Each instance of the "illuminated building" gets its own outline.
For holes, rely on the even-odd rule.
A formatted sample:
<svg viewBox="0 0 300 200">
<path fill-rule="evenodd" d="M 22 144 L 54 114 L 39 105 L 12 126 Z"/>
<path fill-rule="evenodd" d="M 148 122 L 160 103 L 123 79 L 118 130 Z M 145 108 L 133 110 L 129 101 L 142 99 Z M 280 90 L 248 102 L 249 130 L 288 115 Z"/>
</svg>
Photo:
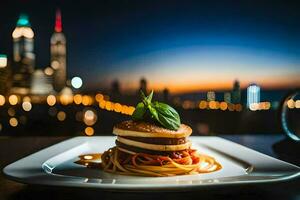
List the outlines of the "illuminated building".
<svg viewBox="0 0 300 200">
<path fill-rule="evenodd" d="M 10 82 L 11 83 L 9 78 L 10 76 L 10 67 L 8 66 L 7 57 L 6 55 L 2 54 L 0 54 L 0 94 L 6 94 L 10 86 Z"/>
<path fill-rule="evenodd" d="M 0 54 L 0 68 L 6 68 L 7 66 L 7 56 L 3 54 Z"/>
<path fill-rule="evenodd" d="M 250 106 L 258 104 L 260 101 L 260 88 L 259 86 L 255 84 L 251 84 L 247 89 L 247 107 L 251 109 L 252 110 L 251 108 L 253 108 Z"/>
<path fill-rule="evenodd" d="M 229 92 L 225 92 L 224 95 L 224 101 L 227 103 L 231 103 L 231 93 Z"/>
<path fill-rule="evenodd" d="M 237 104 L 241 102 L 241 93 L 240 84 L 238 80 L 237 79 L 234 83 L 232 92 L 231 93 L 231 103 Z"/>
<path fill-rule="evenodd" d="M 210 91 L 208 92 L 207 93 L 207 101 L 215 101 L 216 97 L 216 95 L 214 91 Z"/>
<path fill-rule="evenodd" d="M 35 71 L 32 78 L 31 89 L 31 93 L 35 95 L 46 95 L 52 92 L 53 92 L 53 87 L 51 83 L 50 78 L 40 69 L 36 70 Z"/>
<path fill-rule="evenodd" d="M 51 56 L 51 66 L 54 70 L 53 78 L 54 84 L 54 89 L 57 91 L 61 91 L 66 85 L 66 39 L 63 33 L 62 32 L 62 27 L 61 14 L 59 10 L 57 10 L 56 15 L 55 27 L 55 31 L 52 36 L 51 39 L 51 46 L 50 50 Z"/>
<path fill-rule="evenodd" d="M 11 89 L 11 93 L 26 94 L 30 92 L 31 77 L 34 70 L 35 65 L 34 42 L 34 32 L 32 31 L 28 16 L 21 14 L 17 22 L 16 28 L 14 30 L 12 34 L 13 40 L 13 59 L 14 63 L 13 70 L 13 84 Z"/>
</svg>

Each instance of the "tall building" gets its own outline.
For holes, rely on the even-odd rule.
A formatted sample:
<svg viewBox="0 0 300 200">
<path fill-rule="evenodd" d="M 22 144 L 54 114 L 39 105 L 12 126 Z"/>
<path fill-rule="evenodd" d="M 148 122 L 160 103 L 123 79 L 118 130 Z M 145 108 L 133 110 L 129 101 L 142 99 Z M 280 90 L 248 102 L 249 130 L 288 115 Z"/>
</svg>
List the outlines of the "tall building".
<svg viewBox="0 0 300 200">
<path fill-rule="evenodd" d="M 31 94 L 36 95 L 45 95 L 49 94 L 53 92 L 53 88 L 51 82 L 49 81 L 49 77 L 40 69 L 36 69 L 38 70 L 35 70 L 32 77 L 31 90 Z"/>
<path fill-rule="evenodd" d="M 11 82 L 10 79 L 10 66 L 8 65 L 7 56 L 4 54 L 0 54 L 0 95 L 6 94 L 8 91 L 10 87 Z"/>
<path fill-rule="evenodd" d="M 236 104 L 241 102 L 241 93 L 240 84 L 238 80 L 236 80 L 233 85 L 233 87 L 231 95 L 231 99 L 232 103 L 235 103 Z"/>
<path fill-rule="evenodd" d="M 32 29 L 27 15 L 21 14 L 17 22 L 16 27 L 12 33 L 13 43 L 13 75 L 12 79 L 13 79 L 12 87 L 10 92 L 20 94 L 29 94 L 30 90 L 31 77 L 34 70 L 35 65 L 34 42 L 34 33 Z"/>
<path fill-rule="evenodd" d="M 55 31 L 52 36 L 51 39 L 51 47 L 50 51 L 51 55 L 51 66 L 54 70 L 53 78 L 54 84 L 54 89 L 58 92 L 62 90 L 66 85 L 66 39 L 63 33 L 62 32 L 62 25 L 61 14 L 60 10 L 57 10 L 56 14 L 55 27 Z"/>
<path fill-rule="evenodd" d="M 140 86 L 139 90 L 141 91 L 143 91 L 146 96 L 147 94 L 147 80 L 145 78 L 141 78 L 140 81 Z M 140 93 L 138 90 L 138 94 L 140 94 Z"/>
<path fill-rule="evenodd" d="M 248 86 L 247 91 L 247 107 L 251 109 L 251 111 L 252 109 L 253 111 L 252 106 L 259 103 L 260 101 L 260 88 L 259 86 L 255 84 L 252 84 Z"/>
</svg>

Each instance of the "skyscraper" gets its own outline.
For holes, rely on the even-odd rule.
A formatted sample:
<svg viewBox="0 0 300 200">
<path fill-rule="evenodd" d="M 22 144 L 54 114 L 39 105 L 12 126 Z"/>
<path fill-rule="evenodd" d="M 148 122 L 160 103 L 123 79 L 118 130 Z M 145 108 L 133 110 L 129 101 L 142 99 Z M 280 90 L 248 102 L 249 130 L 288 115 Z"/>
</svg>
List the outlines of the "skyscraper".
<svg viewBox="0 0 300 200">
<path fill-rule="evenodd" d="M 138 93 L 138 95 L 140 95 L 140 91 L 143 91 L 144 94 L 147 95 L 147 80 L 145 78 L 141 78 L 140 81 L 140 87 Z"/>
<path fill-rule="evenodd" d="M 241 102 L 241 93 L 240 84 L 238 80 L 235 80 L 233 86 L 232 92 L 231 95 L 231 99 L 232 103 L 235 103 L 236 104 Z"/>
<path fill-rule="evenodd" d="M 21 14 L 17 22 L 16 27 L 12 33 L 13 41 L 13 62 L 14 60 L 13 67 L 13 84 L 11 89 L 11 93 L 26 94 L 30 92 L 31 77 L 34 70 L 35 65 L 34 42 L 34 32 L 32 31 L 30 23 L 27 15 Z"/>
<path fill-rule="evenodd" d="M 10 77 L 10 66 L 8 64 L 7 56 L 4 54 L 0 54 L 0 95 L 6 94 L 10 87 L 10 82 L 11 84 Z"/>
<path fill-rule="evenodd" d="M 51 66 L 54 70 L 53 78 L 54 84 L 54 89 L 58 92 L 62 90 L 65 87 L 66 83 L 66 39 L 63 33 L 62 32 L 62 25 L 61 14 L 60 10 L 57 10 L 56 14 L 55 27 L 55 31 L 52 36 L 51 39 L 51 47 L 50 51 L 51 55 Z"/>
<path fill-rule="evenodd" d="M 247 91 L 247 107 L 251 109 L 251 110 L 255 110 L 251 107 L 254 105 L 259 103 L 260 101 L 260 88 L 259 86 L 255 84 L 252 84 L 248 86 Z"/>
</svg>

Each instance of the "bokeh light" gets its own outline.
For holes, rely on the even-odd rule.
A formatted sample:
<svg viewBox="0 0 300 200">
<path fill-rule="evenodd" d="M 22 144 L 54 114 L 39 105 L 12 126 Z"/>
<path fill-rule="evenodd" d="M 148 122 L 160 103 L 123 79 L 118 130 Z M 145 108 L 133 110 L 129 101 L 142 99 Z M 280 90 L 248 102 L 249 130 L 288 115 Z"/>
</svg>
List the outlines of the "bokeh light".
<svg viewBox="0 0 300 200">
<path fill-rule="evenodd" d="M 103 100 L 104 98 L 105 97 L 101 94 L 99 93 L 95 95 L 95 98 L 97 102 L 99 102 Z"/>
<path fill-rule="evenodd" d="M 17 119 L 13 117 L 14 118 L 10 118 L 9 123 L 12 127 L 14 127 L 18 126 L 18 120 Z"/>
<path fill-rule="evenodd" d="M 61 92 L 61 95 L 59 99 L 61 104 L 63 105 L 67 105 L 72 103 L 73 101 L 73 95 L 72 91 L 69 87 L 65 87 Z"/>
<path fill-rule="evenodd" d="M 292 109 L 295 108 L 295 101 L 293 99 L 289 99 L 287 102 L 287 104 L 288 108 Z"/>
<path fill-rule="evenodd" d="M 84 112 L 83 119 L 84 123 L 89 126 L 91 126 L 95 124 L 97 120 L 97 116 L 95 112 L 93 110 L 89 109 L 88 109 Z"/>
<path fill-rule="evenodd" d="M 199 108 L 202 109 L 206 109 L 207 108 L 207 104 L 209 104 L 205 101 L 203 100 L 199 102 Z"/>
<path fill-rule="evenodd" d="M 114 106 L 114 111 L 117 112 L 121 112 L 122 108 L 122 105 L 119 103 L 115 103 Z"/>
<path fill-rule="evenodd" d="M 74 103 L 78 105 L 82 103 L 83 99 L 81 95 L 80 94 L 76 94 L 73 99 Z"/>
<path fill-rule="evenodd" d="M 228 108 L 228 106 L 226 102 L 221 102 L 220 105 L 220 109 L 224 111 Z"/>
<path fill-rule="evenodd" d="M 85 106 L 92 105 L 93 101 L 92 97 L 91 97 L 87 95 L 83 95 L 82 100 L 82 104 Z"/>
<path fill-rule="evenodd" d="M 295 105 L 296 108 L 300 108 L 300 100 L 296 100 Z"/>
<path fill-rule="evenodd" d="M 57 119 L 60 121 L 64 121 L 66 118 L 66 113 L 63 111 L 59 111 L 57 114 Z"/>
<path fill-rule="evenodd" d="M 94 135 L 94 129 L 91 127 L 86 127 L 85 129 L 85 133 L 87 136 L 91 136 Z"/>
<path fill-rule="evenodd" d="M 54 72 L 53 68 L 49 67 L 47 67 L 46 69 L 45 67 L 44 73 L 49 76 L 53 75 Z"/>
<path fill-rule="evenodd" d="M 79 89 L 82 85 L 83 83 L 81 78 L 79 77 L 74 77 L 71 79 L 71 83 L 72 87 L 76 88 L 74 89 Z"/>
<path fill-rule="evenodd" d="M 18 97 L 15 95 L 10 95 L 8 101 L 9 99 L 9 103 L 12 105 L 16 105 L 18 102 Z"/>
<path fill-rule="evenodd" d="M 23 110 L 28 112 L 29 111 L 32 109 L 32 104 L 28 101 L 26 101 L 22 103 L 22 106 Z"/>
<path fill-rule="evenodd" d="M 0 95 L 0 106 L 3 106 L 5 103 L 5 97 L 2 95 Z"/>
<path fill-rule="evenodd" d="M 47 104 L 50 106 L 54 106 L 56 103 L 56 97 L 54 95 L 51 95 L 47 96 Z"/>
</svg>

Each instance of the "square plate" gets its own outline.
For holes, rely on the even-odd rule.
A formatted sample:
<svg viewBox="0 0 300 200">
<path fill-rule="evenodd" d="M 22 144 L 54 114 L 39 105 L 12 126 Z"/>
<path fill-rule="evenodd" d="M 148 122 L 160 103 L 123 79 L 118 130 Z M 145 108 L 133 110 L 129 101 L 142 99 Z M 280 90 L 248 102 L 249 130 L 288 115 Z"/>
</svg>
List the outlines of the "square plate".
<svg viewBox="0 0 300 200">
<path fill-rule="evenodd" d="M 11 179 L 22 183 L 76 187 L 86 187 L 99 188 L 109 190 L 166 190 L 179 190 L 196 189 L 201 187 L 212 186 L 244 184 L 282 181 L 293 178 L 300 175 L 300 168 L 296 166 L 260 153 L 230 141 L 217 137 L 189 137 L 193 144 L 192 148 L 196 149 L 200 152 L 214 157 L 223 167 L 221 170 L 211 173 L 195 175 L 185 175 L 170 177 L 144 177 L 128 176 L 106 173 L 99 169 L 91 169 L 74 163 L 78 158 L 79 155 L 93 153 L 101 153 L 114 146 L 116 137 L 106 136 L 96 136 L 94 137 L 78 137 L 67 140 L 47 148 L 15 162 L 5 167 L 3 171 L 6 176 Z"/>
</svg>

